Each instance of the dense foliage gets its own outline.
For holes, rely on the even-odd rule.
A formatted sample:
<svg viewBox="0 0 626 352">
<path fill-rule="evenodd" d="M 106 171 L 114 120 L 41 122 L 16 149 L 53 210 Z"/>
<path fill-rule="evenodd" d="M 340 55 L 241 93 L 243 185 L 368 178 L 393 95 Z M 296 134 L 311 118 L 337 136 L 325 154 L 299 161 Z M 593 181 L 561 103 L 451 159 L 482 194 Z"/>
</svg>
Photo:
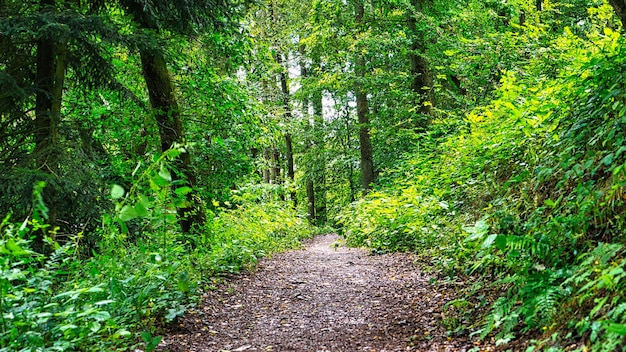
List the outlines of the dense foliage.
<svg viewBox="0 0 626 352">
<path fill-rule="evenodd" d="M 478 46 L 506 45 L 515 59 L 510 67 L 503 71 L 491 99 L 481 101 L 460 120 L 452 121 L 446 116 L 434 122 L 420 154 L 409 154 L 383 177 L 389 184 L 354 204 L 339 217 L 348 238 L 354 245 L 367 245 L 378 251 L 418 251 L 431 263 L 452 277 L 469 277 L 475 283 L 466 288 L 466 294 L 446 307 L 446 323 L 453 332 L 495 338 L 498 344 L 506 344 L 528 334 L 536 339 L 526 350 L 544 349 L 561 350 L 573 344 L 582 350 L 611 351 L 622 346 L 625 333 L 623 286 L 624 264 L 624 139 L 624 37 L 617 33 L 611 6 L 596 4 L 572 26 L 562 26 L 554 33 L 553 19 L 533 26 L 526 24 L 523 34 L 510 31 L 497 35 L 495 44 L 489 36 L 471 44 Z M 449 57 L 464 54 L 450 51 Z"/>
<path fill-rule="evenodd" d="M 91 1 L 30 0 L 0 2 L 0 213 L 4 219 L 0 228 L 0 350 L 102 350 L 157 346 L 159 328 L 181 315 L 223 273 L 236 272 L 271 252 L 293 247 L 317 225 L 335 225 L 351 245 L 370 247 L 374 252 L 413 251 L 442 276 L 467 283 L 456 300 L 445 306 L 444 321 L 451 333 L 494 339 L 503 346 L 521 337 L 533 338 L 527 349 L 560 349 L 573 345 L 582 350 L 609 351 L 624 347 L 626 301 L 621 294 L 625 275 L 626 143 L 625 42 L 626 4 L 621 0 L 453 1 L 432 0 L 350 1 L 325 0 L 211 1 Z"/>
<path fill-rule="evenodd" d="M 173 321 L 198 302 L 201 291 L 214 289 L 223 274 L 234 273 L 254 265 L 258 259 L 277 251 L 296 247 L 309 232 L 306 222 L 275 200 L 260 201 L 261 197 L 269 195 L 272 191 L 260 188 L 241 193 L 236 197 L 256 200 L 234 210 L 223 210 L 206 225 L 201 238 L 195 238 L 193 245 L 171 229 L 177 223 L 170 209 L 140 217 L 156 228 L 143 233 L 141 239 L 135 239 L 132 246 L 118 226 L 104 222 L 101 231 L 105 239 L 99 243 L 99 250 L 87 259 L 81 258 L 80 249 L 86 233 L 78 233 L 63 245 L 50 243 L 54 250 L 50 255 L 44 256 L 31 250 L 31 234 L 46 228 L 45 222 L 47 209 L 41 200 L 41 184 L 34 193 L 35 206 L 33 220 L 13 224 L 8 216 L 1 223 L 2 238 L 0 242 L 0 304 L 3 314 L 0 323 L 1 351 L 46 351 L 131 349 L 142 345 L 148 351 L 153 350 L 160 341 L 159 328 Z M 131 212 L 121 207 L 117 218 L 127 218 Z"/>
<path fill-rule="evenodd" d="M 224 2 L 112 1 L 41 1 L 12 1 L 0 3 L 0 215 L 0 351 L 131 350 L 137 346 L 152 351 L 159 342 L 159 331 L 197 302 L 203 290 L 212 289 L 222 275 L 248 268 L 264 255 L 294 247 L 312 231 L 308 223 L 281 198 L 282 186 L 260 182 L 259 174 L 265 167 L 256 153 L 269 145 L 279 127 L 268 108 L 256 99 L 258 90 L 238 73 L 253 48 L 241 25 L 248 4 Z"/>
</svg>

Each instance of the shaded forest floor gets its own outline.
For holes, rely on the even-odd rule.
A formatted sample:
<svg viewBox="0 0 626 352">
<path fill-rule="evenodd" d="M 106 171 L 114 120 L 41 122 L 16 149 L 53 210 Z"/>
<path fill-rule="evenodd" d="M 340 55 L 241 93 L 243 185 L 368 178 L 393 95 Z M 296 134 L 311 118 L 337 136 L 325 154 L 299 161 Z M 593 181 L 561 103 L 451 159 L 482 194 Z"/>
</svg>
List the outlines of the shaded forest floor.
<svg viewBox="0 0 626 352">
<path fill-rule="evenodd" d="M 484 351 L 495 350 L 492 346 L 480 345 L 465 338 L 449 338 L 441 324 L 442 306 L 451 299 L 445 287 L 430 284 L 430 276 L 415 267 L 410 254 L 393 254 L 374 256 L 363 250 L 341 247 L 335 248 L 336 235 L 323 235 L 308 243 L 305 250 L 286 252 L 261 261 L 256 271 L 235 276 L 215 290 L 205 293 L 204 304 L 187 314 L 164 338 L 157 350 L 174 352 L 191 351 L 428 351 Z"/>
</svg>

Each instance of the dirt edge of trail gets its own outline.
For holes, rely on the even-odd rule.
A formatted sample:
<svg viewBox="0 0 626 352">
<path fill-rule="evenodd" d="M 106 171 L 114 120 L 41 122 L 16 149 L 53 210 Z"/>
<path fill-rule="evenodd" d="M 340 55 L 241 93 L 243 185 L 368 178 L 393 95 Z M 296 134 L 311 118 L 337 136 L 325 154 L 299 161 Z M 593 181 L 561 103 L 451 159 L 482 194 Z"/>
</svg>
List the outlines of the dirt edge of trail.
<svg viewBox="0 0 626 352">
<path fill-rule="evenodd" d="M 441 324 L 443 307 L 451 298 L 444 286 L 430 284 L 432 277 L 415 267 L 413 255 L 402 253 L 379 255 L 371 255 L 364 250 L 347 248 L 341 245 L 337 235 L 321 235 L 308 242 L 304 249 L 277 254 L 273 258 L 261 260 L 256 270 L 232 277 L 215 290 L 204 293 L 203 304 L 186 314 L 170 332 L 166 334 L 157 351 L 181 352 L 186 351 L 342 351 L 493 351 L 493 347 L 472 341 L 465 337 L 449 338 Z"/>
</svg>

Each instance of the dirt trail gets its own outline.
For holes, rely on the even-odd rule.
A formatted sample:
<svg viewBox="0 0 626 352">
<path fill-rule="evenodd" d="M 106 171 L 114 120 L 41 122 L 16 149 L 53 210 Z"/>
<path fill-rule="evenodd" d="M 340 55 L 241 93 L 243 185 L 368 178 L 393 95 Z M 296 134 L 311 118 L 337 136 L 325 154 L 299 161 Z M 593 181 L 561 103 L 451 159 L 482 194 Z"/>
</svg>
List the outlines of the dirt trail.
<svg viewBox="0 0 626 352">
<path fill-rule="evenodd" d="M 466 339 L 449 339 L 439 324 L 442 305 L 446 300 L 444 293 L 433 291 L 437 287 L 429 283 L 429 276 L 414 267 L 410 255 L 400 254 L 373 256 L 362 250 L 333 245 L 337 239 L 336 234 L 316 237 L 304 250 L 283 253 L 261 262 L 256 271 L 238 276 L 218 289 L 207 293 L 204 305 L 191 312 L 180 321 L 180 327 L 166 336 L 159 347 L 160 351 L 318 351 L 348 352 L 355 351 L 448 351 L 490 350 L 484 346 L 478 348 Z"/>
</svg>

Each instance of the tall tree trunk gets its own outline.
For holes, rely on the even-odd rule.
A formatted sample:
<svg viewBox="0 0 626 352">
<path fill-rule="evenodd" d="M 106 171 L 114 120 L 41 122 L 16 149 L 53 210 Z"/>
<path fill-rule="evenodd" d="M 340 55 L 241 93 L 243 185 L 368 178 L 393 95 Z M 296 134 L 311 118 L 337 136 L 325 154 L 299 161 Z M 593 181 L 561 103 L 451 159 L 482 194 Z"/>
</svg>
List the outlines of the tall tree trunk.
<svg viewBox="0 0 626 352">
<path fill-rule="evenodd" d="M 326 177 L 326 163 L 325 152 L 324 129 L 323 100 L 322 90 L 316 89 L 312 95 L 313 117 L 313 131 L 314 149 L 315 153 L 314 158 L 314 181 L 314 191 L 316 200 L 315 207 L 315 219 L 318 225 L 326 221 L 326 187 L 325 183 Z M 319 56 L 316 56 L 313 61 L 313 65 L 317 68 L 321 68 L 321 60 Z"/>
<path fill-rule="evenodd" d="M 363 54 L 357 54 L 355 90 L 359 128 L 360 153 L 361 157 L 361 182 L 365 195 L 371 188 L 371 184 L 375 181 L 375 177 L 373 163 L 373 149 L 370 136 L 369 124 L 370 125 L 367 95 L 364 91 L 362 82 L 365 76 L 366 64 L 365 58 Z M 358 27 L 362 24 L 364 13 L 364 5 L 362 0 L 356 4 L 355 21 Z"/>
<path fill-rule="evenodd" d="M 60 143 L 59 128 L 63 89 L 67 64 L 67 43 L 56 43 L 48 38 L 38 40 L 36 57 L 37 61 L 36 80 L 37 91 L 36 98 L 34 132 L 35 147 L 33 152 L 37 169 L 50 175 L 51 178 L 58 178 L 59 164 Z M 54 185 L 49 185 L 43 191 L 43 198 L 48 208 L 47 219 L 48 224 L 53 228 L 57 225 L 59 205 L 58 193 Z M 33 243 L 33 248 L 40 253 L 44 251 L 44 232 L 38 232 Z M 40 12 L 54 10 L 56 4 L 54 0 L 40 0 Z"/>
<path fill-rule="evenodd" d="M 415 13 L 409 13 L 407 24 L 412 36 L 412 42 L 409 54 L 411 77 L 412 75 L 411 89 L 417 98 L 415 104 L 419 107 L 418 112 L 421 116 L 416 119 L 415 127 L 422 130 L 429 124 L 431 112 L 431 107 L 433 103 L 433 78 L 429 68 L 427 60 L 421 55 L 425 51 L 424 39 L 422 33 L 417 28 L 417 19 L 416 14 L 422 11 L 422 7 L 421 0 L 411 0 L 412 9 Z"/>
<path fill-rule="evenodd" d="M 308 204 L 308 220 L 311 224 L 315 223 L 316 215 L 315 211 L 316 209 L 315 204 L 315 200 L 314 183 L 311 177 L 309 177 L 306 182 L 306 188 Z"/>
<path fill-rule="evenodd" d="M 294 208 L 297 208 L 297 204 L 298 206 L 296 191 L 294 187 L 295 177 L 295 172 L 293 152 L 293 145 L 292 136 L 290 133 L 286 133 L 284 137 L 285 138 L 286 154 L 285 156 L 287 160 L 287 176 L 290 182 L 289 186 L 291 189 L 290 194 L 290 198 L 293 204 Z"/>
<path fill-rule="evenodd" d="M 315 200 L 313 163 L 310 160 L 307 166 L 305 177 L 306 183 L 307 209 L 308 215 L 307 217 L 310 224 L 314 224 L 316 215 L 315 212 Z M 300 74 L 301 78 L 306 79 L 309 73 L 304 59 L 305 55 L 305 47 L 301 45 L 299 48 L 300 56 Z M 310 101 L 308 96 L 304 96 L 302 103 L 302 113 L 308 120 L 309 112 L 309 107 Z M 307 150 L 310 152 L 313 143 L 313 139 L 307 141 Z"/>
<path fill-rule="evenodd" d="M 610 5 L 611 4 L 615 11 L 622 24 L 623 28 L 626 28 L 626 0 L 609 0 Z"/>
<path fill-rule="evenodd" d="M 178 105 L 174 93 L 174 87 L 163 55 L 159 48 L 149 48 L 145 47 L 140 49 L 140 54 L 144 78 L 147 87 L 151 105 L 158 127 L 162 152 L 170 149 L 175 142 L 182 142 L 184 135 L 183 126 Z M 185 233 L 189 233 L 194 225 L 201 226 L 205 223 L 204 214 L 199 204 L 198 196 L 194 191 L 186 194 L 187 203 L 177 209 L 181 230 Z M 149 14 L 145 13 L 145 8 L 138 3 L 134 3 L 128 10 L 140 28 L 159 32 Z M 187 151 L 180 155 L 177 165 L 178 171 L 177 178 L 184 177 L 190 187 L 194 187 L 196 183 L 196 177 L 191 165 L 191 158 Z"/>
<path fill-rule="evenodd" d="M 182 142 L 184 134 L 182 122 L 178 105 L 174 95 L 174 88 L 162 53 L 145 49 L 140 51 L 144 78 L 147 86 L 151 104 L 158 127 L 161 144 L 161 150 L 165 151 L 171 148 L 175 142 Z M 179 222 L 182 232 L 189 233 L 194 225 L 202 226 L 205 221 L 204 215 L 198 205 L 193 191 L 187 194 L 187 205 L 178 208 Z M 181 154 L 177 165 L 178 170 L 191 187 L 195 186 L 196 178 L 191 166 L 191 159 L 188 151 Z"/>
<path fill-rule="evenodd" d="M 355 201 L 358 190 L 358 186 L 356 182 L 354 182 L 354 168 L 352 163 L 348 161 L 348 180 L 350 192 L 349 198 L 350 202 Z M 342 144 L 343 151 L 346 155 L 350 155 L 350 147 L 352 144 L 351 128 L 350 121 L 351 121 L 349 113 L 346 113 L 345 120 L 345 124 L 346 136 L 345 140 Z M 346 111 L 349 111 L 349 103 L 346 106 Z"/>
<path fill-rule="evenodd" d="M 281 53 L 276 53 L 276 62 L 281 66 L 280 77 L 280 81 L 283 107 L 284 109 L 285 118 L 289 123 L 292 119 L 292 116 L 290 100 L 290 94 L 288 82 L 288 67 L 283 66 L 283 61 Z M 293 147 L 292 136 L 288 131 L 284 136 L 286 152 L 287 172 L 287 176 L 291 184 L 293 184 L 295 179 L 295 174 L 293 152 Z M 290 192 L 290 197 L 296 209 L 297 206 L 297 199 L 295 189 Z"/>
<path fill-rule="evenodd" d="M 271 157 L 269 148 L 266 148 L 263 153 L 263 157 L 264 161 L 263 166 L 264 167 L 263 172 L 263 181 L 268 184 L 271 183 L 271 174 L 270 170 L 272 169 L 270 163 Z"/>
<path fill-rule="evenodd" d="M 279 149 L 273 148 L 271 151 L 271 178 L 270 183 L 275 184 L 280 184 L 281 169 L 280 164 L 280 154 L 278 150 Z"/>
<path fill-rule="evenodd" d="M 370 125 L 368 103 L 366 94 L 360 90 L 356 90 L 357 107 L 357 111 L 359 126 L 359 133 L 361 164 L 361 183 L 365 194 L 371 189 L 371 185 L 375 180 L 373 162 L 373 150 L 369 130 L 369 123 Z"/>
</svg>

